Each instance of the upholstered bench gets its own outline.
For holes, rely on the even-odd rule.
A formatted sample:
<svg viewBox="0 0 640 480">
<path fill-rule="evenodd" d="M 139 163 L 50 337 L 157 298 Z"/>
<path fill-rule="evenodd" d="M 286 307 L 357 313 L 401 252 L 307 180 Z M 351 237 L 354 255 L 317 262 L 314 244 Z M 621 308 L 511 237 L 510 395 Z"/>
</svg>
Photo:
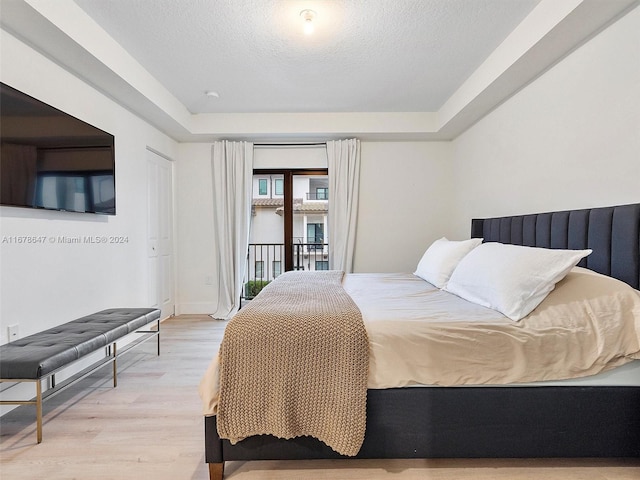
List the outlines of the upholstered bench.
<svg viewBox="0 0 640 480">
<path fill-rule="evenodd" d="M 160 354 L 160 310 L 153 308 L 119 308 L 105 310 L 69 322 L 0 346 L 0 382 L 34 382 L 36 386 L 36 397 L 30 400 L 1 400 L 0 405 L 20 405 L 29 404 L 36 405 L 37 429 L 37 440 L 39 444 L 42 440 L 42 402 L 98 369 L 108 364 L 113 364 L 113 386 L 117 387 L 117 357 L 153 337 L 157 337 L 157 353 Z M 96 362 L 57 385 L 55 381 L 56 372 L 103 348 L 106 354 Z M 144 336 L 128 344 L 118 353 L 115 342 L 131 333 L 140 333 Z M 42 382 L 46 378 L 50 378 L 50 388 L 43 393 Z M 154 322 L 158 323 L 155 330 L 139 330 L 143 327 Z"/>
</svg>

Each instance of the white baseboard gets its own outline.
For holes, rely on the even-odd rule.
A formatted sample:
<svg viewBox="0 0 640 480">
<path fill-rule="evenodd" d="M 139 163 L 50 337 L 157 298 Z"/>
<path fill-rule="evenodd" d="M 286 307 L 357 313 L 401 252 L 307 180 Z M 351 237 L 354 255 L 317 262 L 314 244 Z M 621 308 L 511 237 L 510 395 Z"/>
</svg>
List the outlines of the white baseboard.
<svg viewBox="0 0 640 480">
<path fill-rule="evenodd" d="M 215 311 L 217 306 L 215 304 L 207 302 L 199 302 L 197 303 L 192 303 L 176 304 L 175 307 L 176 315 L 187 314 L 210 314 Z"/>
</svg>

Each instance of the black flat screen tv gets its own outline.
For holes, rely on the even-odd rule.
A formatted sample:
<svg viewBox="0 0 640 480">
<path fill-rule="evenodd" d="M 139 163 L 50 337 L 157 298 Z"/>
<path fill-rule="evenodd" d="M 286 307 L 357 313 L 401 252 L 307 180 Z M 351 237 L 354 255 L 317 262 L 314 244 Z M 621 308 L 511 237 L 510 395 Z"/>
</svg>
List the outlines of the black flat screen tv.
<svg viewBox="0 0 640 480">
<path fill-rule="evenodd" d="M 112 215 L 116 215 L 114 136 L 0 82 L 0 204 L 10 206 Z"/>
</svg>

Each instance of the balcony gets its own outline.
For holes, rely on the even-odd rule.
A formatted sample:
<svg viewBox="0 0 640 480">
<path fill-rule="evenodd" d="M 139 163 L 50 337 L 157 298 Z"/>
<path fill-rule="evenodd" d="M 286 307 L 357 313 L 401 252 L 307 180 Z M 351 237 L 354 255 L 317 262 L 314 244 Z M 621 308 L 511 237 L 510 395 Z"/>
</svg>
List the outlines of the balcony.
<svg viewBox="0 0 640 480">
<path fill-rule="evenodd" d="M 260 290 L 284 271 L 284 244 L 269 243 L 249 244 L 247 256 L 247 267 L 244 278 L 244 285 L 241 300 L 249 300 L 255 297 Z M 305 243 L 295 238 L 293 246 L 293 270 L 305 270 L 309 271 L 322 270 L 328 270 L 328 264 L 329 244 L 317 242 Z"/>
</svg>

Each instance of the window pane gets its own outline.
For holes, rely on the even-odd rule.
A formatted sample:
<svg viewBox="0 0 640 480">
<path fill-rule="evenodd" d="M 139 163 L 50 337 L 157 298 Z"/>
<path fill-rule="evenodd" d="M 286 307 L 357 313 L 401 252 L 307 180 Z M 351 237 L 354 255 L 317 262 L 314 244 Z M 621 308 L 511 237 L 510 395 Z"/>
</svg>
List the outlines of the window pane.
<svg viewBox="0 0 640 480">
<path fill-rule="evenodd" d="M 264 261 L 256 261 L 255 264 L 255 276 L 260 279 L 264 278 Z"/>
<path fill-rule="evenodd" d="M 267 179 L 259 179 L 259 195 L 267 195 L 268 193 L 267 187 L 268 187 Z"/>
<path fill-rule="evenodd" d="M 273 261 L 273 276 L 274 278 L 280 275 L 281 273 L 281 262 L 279 261 Z"/>
<path fill-rule="evenodd" d="M 324 235 L 323 233 L 324 225 L 320 223 L 308 223 L 307 226 L 307 236 L 308 250 L 323 250 Z"/>
<path fill-rule="evenodd" d="M 316 261 L 315 264 L 315 269 L 318 270 L 329 270 L 329 262 L 327 261 Z"/>
<path fill-rule="evenodd" d="M 283 187 L 284 183 L 283 179 L 275 179 L 275 195 L 282 195 L 284 194 L 284 190 Z"/>
<path fill-rule="evenodd" d="M 317 188 L 316 191 L 316 199 L 319 200 L 327 200 L 328 198 L 328 188 Z"/>
<path fill-rule="evenodd" d="M 323 243 L 324 235 L 323 236 L 324 225 L 320 223 L 308 223 L 307 226 L 307 239 L 308 243 Z"/>
</svg>

